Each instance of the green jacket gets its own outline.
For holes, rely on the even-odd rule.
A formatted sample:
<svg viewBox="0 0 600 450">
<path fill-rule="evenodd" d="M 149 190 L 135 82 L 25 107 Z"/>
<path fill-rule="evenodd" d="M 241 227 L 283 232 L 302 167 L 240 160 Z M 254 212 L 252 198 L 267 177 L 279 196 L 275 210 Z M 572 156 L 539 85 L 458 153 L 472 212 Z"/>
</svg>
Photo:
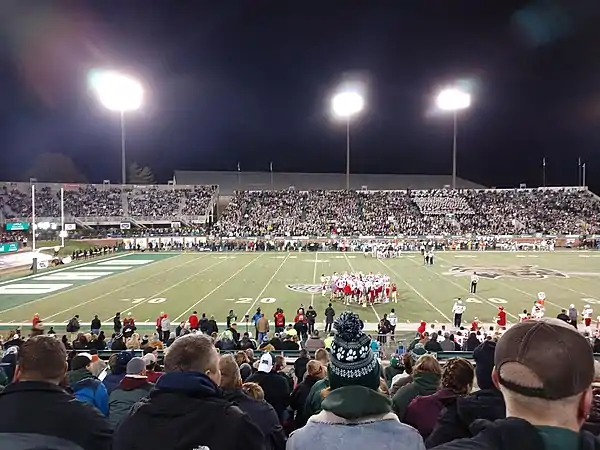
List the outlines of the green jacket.
<svg viewBox="0 0 600 450">
<path fill-rule="evenodd" d="M 413 381 L 400 388 L 392 398 L 393 408 L 401 421 L 403 418 L 407 408 L 413 399 L 419 396 L 425 396 L 433 394 L 438 390 L 440 379 L 440 375 L 428 372 L 422 372 L 417 374 L 413 374 Z"/>
<path fill-rule="evenodd" d="M 147 378 L 137 378 L 126 376 L 121 382 L 117 388 L 111 392 L 109 399 L 109 412 L 108 421 L 115 430 L 122 421 L 128 416 L 132 406 L 140 400 L 148 395 L 154 386 L 154 384 L 148 382 Z"/>
<path fill-rule="evenodd" d="M 329 387 L 329 382 L 328 378 L 324 378 L 324 379 L 317 381 L 312 387 L 307 398 L 305 408 L 305 417 L 310 417 L 315 414 L 319 413 L 322 409 L 321 403 L 322 403 L 321 391 Z"/>
</svg>

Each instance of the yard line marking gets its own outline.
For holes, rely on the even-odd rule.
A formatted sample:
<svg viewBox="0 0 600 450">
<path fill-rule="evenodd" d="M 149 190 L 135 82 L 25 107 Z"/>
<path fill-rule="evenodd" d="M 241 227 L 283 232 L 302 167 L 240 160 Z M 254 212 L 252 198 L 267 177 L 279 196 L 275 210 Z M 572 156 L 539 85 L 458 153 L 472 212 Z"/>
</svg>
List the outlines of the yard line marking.
<svg viewBox="0 0 600 450">
<path fill-rule="evenodd" d="M 535 294 L 532 294 L 528 292 L 522 290 L 513 286 L 508 283 L 504 282 L 499 279 L 494 279 L 496 280 L 491 280 L 499 283 L 506 287 L 514 290 L 518 292 L 533 298 L 536 299 L 539 297 Z M 566 309 L 565 307 L 552 302 L 546 299 L 545 302 L 561 309 Z"/>
<path fill-rule="evenodd" d="M 348 257 L 346 252 L 344 252 L 344 256 L 349 266 L 351 271 L 354 273 L 356 273 L 353 266 Z M 370 306 L 378 321 L 378 322 L 382 320 L 372 304 Z"/>
<path fill-rule="evenodd" d="M 444 313 L 438 308 L 428 299 L 409 283 L 402 278 L 396 271 L 380 259 L 377 260 L 394 274 L 397 278 L 401 281 L 414 292 L 426 303 L 434 309 L 451 324 L 452 320 Z"/>
<path fill-rule="evenodd" d="M 161 272 L 155 273 L 126 285 L 105 293 L 93 298 L 72 306 L 47 317 L 42 320 L 45 321 L 63 313 L 67 312 L 85 305 L 128 288 L 139 284 L 155 277 L 160 276 L 164 274 L 180 268 L 190 263 L 205 258 L 203 257 L 199 258 L 196 258 L 177 265 Z"/>
<path fill-rule="evenodd" d="M 100 281 L 106 280 L 108 278 L 117 277 L 128 272 L 122 272 L 111 275 L 107 277 L 99 278 L 88 283 L 86 283 L 66 289 L 61 290 L 53 294 L 26 302 L 0 311 L 1 314 L 29 305 L 70 292 L 74 291 L 80 288 L 91 285 Z M 51 271 L 37 275 L 20 278 L 14 280 L 10 280 L 10 283 L 15 283 L 25 279 L 52 274 L 66 270 L 70 270 L 71 266 L 67 268 L 61 269 Z M 118 258 L 133 254 L 131 253 L 127 253 L 110 259 Z M 77 267 L 85 266 L 99 261 L 93 261 L 93 262 L 81 264 Z M 149 265 L 144 267 L 151 267 Z M 143 267 L 139 267 L 140 270 Z M 4 284 L 7 282 L 0 284 Z"/>
<path fill-rule="evenodd" d="M 225 262 L 227 260 L 219 260 L 213 264 L 179 281 L 160 291 L 153 294 L 147 298 L 147 300 L 133 305 L 131 307 L 121 311 L 121 314 L 126 313 L 142 305 L 146 304 L 148 300 L 154 298 L 174 288 L 211 269 L 216 266 Z M 201 257 L 197 259 L 202 259 Z M 107 321 L 111 319 L 106 319 Z"/>
<path fill-rule="evenodd" d="M 443 276 L 434 270 L 431 270 L 428 266 L 424 266 L 427 270 L 443 280 L 448 282 L 464 290 L 465 288 L 451 279 Z M 472 293 L 468 294 L 480 299 L 497 310 L 499 305 L 493 303 L 489 301 L 484 297 L 478 294 Z M 508 312 L 505 307 L 505 311 L 507 315 L 517 320 L 520 318 Z M 436 254 L 435 257 L 436 258 L 449 264 L 449 261 L 443 259 Z M 420 264 L 414 262 L 418 265 Z"/>
<path fill-rule="evenodd" d="M 285 263 L 289 258 L 291 254 L 292 253 L 288 253 L 287 255 L 282 261 L 278 267 L 260 292 L 245 314 L 248 315 L 255 306 L 273 280 Z"/>
<path fill-rule="evenodd" d="M 267 253 L 261 253 L 260 255 L 252 260 L 237 271 L 199 300 L 188 308 L 181 314 L 172 321 L 177 322 L 182 317 L 190 311 L 194 309 L 199 304 L 219 289 L 249 266 L 266 254 Z"/>
<path fill-rule="evenodd" d="M 60 269 L 56 269 L 46 272 L 16 278 L 6 281 L 0 282 L 0 286 L 1 285 L 12 283 L 23 280 L 36 278 L 50 273 L 56 273 L 68 270 L 71 270 L 73 266 L 67 266 Z M 131 251 L 126 253 L 122 254 L 108 258 L 94 260 L 92 261 L 80 264 L 76 264 L 77 268 L 95 264 L 100 262 L 112 260 L 128 256 L 133 254 Z"/>
<path fill-rule="evenodd" d="M 581 291 L 580 291 L 554 283 L 549 280 L 544 281 L 555 286 L 559 288 L 573 292 L 584 296 L 585 297 L 593 298 L 597 298 L 599 296 L 597 295 L 593 295 L 587 294 Z M 547 299 L 546 302 L 550 303 Z"/>
<path fill-rule="evenodd" d="M 316 284 L 317 269 L 318 255 L 319 251 L 315 252 L 314 270 L 313 275 L 313 285 Z M 314 293 L 312 293 L 311 296 L 311 306 L 314 306 Z"/>
</svg>

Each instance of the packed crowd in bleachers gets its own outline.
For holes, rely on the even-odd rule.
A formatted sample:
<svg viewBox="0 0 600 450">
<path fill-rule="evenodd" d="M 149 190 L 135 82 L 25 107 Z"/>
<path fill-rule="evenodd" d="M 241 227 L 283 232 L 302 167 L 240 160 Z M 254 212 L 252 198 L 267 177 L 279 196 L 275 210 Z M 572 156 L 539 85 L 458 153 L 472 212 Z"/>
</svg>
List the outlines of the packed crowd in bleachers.
<svg viewBox="0 0 600 450">
<path fill-rule="evenodd" d="M 128 202 L 129 214 L 133 216 L 157 218 L 173 216 L 178 215 L 180 211 L 183 194 L 180 190 L 167 190 L 149 187 L 151 188 L 137 188 L 128 192 Z"/>
<path fill-rule="evenodd" d="M 329 236 L 333 234 L 348 235 L 395 235 L 460 234 L 471 233 L 488 235 L 525 233 L 572 234 L 600 232 L 600 202 L 588 191 L 550 190 L 456 191 L 441 190 L 419 191 L 382 191 L 376 192 L 316 191 L 302 192 L 286 190 L 282 191 L 264 191 L 238 192 L 215 226 L 215 233 L 225 236 L 262 236 L 270 234 L 280 236 L 296 235 Z"/>
<path fill-rule="evenodd" d="M 130 313 L 124 318 L 117 313 L 110 324 L 102 324 L 96 315 L 85 329 L 75 315 L 62 331 L 45 327 L 36 314 L 29 337 L 14 329 L 1 345 L 0 386 L 0 408 L 7 412 L 0 423 L 0 447 L 9 449 L 180 450 L 207 448 L 214 450 L 254 449 L 261 450 L 362 449 L 375 446 L 388 450 L 461 449 L 600 449 L 600 370 L 592 352 L 600 345 L 600 339 L 593 345 L 565 319 L 526 320 L 478 340 L 472 330 L 472 352 L 443 354 L 461 348 L 448 333 L 440 346 L 439 336 L 420 329 L 410 344 L 402 347 L 384 364 L 380 358 L 377 341 L 365 333 L 359 316 L 353 312 L 331 313 L 325 320 L 334 326 L 325 339 L 306 322 L 309 315 L 300 309 L 289 327 L 281 309 L 274 314 L 275 333 L 269 329 L 269 321 L 258 308 L 251 321 L 252 332 L 241 334 L 232 311 L 221 333 L 214 319 L 195 313 L 175 327 L 165 312 L 156 319 L 156 333 L 141 336 Z M 114 351 L 107 362 L 98 356 L 105 347 Z M 279 350 L 294 350 L 294 359 L 288 362 Z"/>
<path fill-rule="evenodd" d="M 100 189 L 92 185 L 87 185 L 84 187 L 79 187 L 74 190 L 65 190 L 64 195 L 64 201 L 65 213 L 77 217 L 122 217 L 124 214 L 121 192 L 121 188 L 116 188 L 104 187 Z"/>
</svg>

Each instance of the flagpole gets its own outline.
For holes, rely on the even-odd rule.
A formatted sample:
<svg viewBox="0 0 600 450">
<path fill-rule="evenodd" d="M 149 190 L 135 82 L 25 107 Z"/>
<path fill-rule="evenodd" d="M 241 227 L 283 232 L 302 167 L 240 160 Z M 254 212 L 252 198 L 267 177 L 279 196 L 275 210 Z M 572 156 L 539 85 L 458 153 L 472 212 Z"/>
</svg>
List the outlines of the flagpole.
<svg viewBox="0 0 600 450">
<path fill-rule="evenodd" d="M 543 187 L 546 187 L 546 159 L 547 158 L 543 157 L 543 164 L 542 162 L 543 170 Z"/>
<path fill-rule="evenodd" d="M 237 167 L 237 180 L 238 190 L 240 186 L 240 164 L 238 160 Z"/>
<path fill-rule="evenodd" d="M 271 160 L 270 165 L 270 183 L 272 189 L 273 187 L 273 164 Z"/>
<path fill-rule="evenodd" d="M 582 184 L 581 174 L 582 168 L 581 159 L 582 158 L 578 157 L 578 186 L 581 186 Z"/>
<path fill-rule="evenodd" d="M 31 184 L 31 198 L 32 220 L 32 226 L 31 224 L 32 232 L 32 248 L 35 253 L 36 247 L 36 227 L 35 206 L 35 184 Z"/>
<path fill-rule="evenodd" d="M 586 185 L 586 163 L 584 162 L 582 166 L 582 186 L 585 187 Z"/>
</svg>

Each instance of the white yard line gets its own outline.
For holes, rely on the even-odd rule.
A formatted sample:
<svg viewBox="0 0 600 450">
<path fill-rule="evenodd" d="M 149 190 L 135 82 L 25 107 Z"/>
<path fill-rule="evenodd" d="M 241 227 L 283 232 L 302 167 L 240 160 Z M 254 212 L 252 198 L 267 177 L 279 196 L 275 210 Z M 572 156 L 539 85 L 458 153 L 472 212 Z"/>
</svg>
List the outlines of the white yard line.
<svg viewBox="0 0 600 450">
<path fill-rule="evenodd" d="M 584 297 L 591 298 L 598 298 L 598 295 L 593 295 L 582 292 L 568 287 L 562 286 L 551 281 L 547 279 L 547 280 L 544 281 L 557 287 L 558 288 L 570 291 L 577 294 L 583 295 Z M 546 302 L 550 303 L 547 299 Z"/>
<path fill-rule="evenodd" d="M 319 251 L 315 252 L 314 270 L 313 275 L 313 285 L 316 284 L 317 271 L 318 255 Z M 314 298 L 315 294 L 313 292 L 311 295 L 311 301 L 310 305 L 313 306 L 314 306 Z"/>
<path fill-rule="evenodd" d="M 256 261 L 266 254 L 262 252 L 259 256 L 253 259 L 241 268 L 234 273 L 229 277 L 192 305 L 173 320 L 172 322 L 178 322 L 180 318 L 186 315 L 190 311 L 196 308 L 196 306 L 202 302 L 223 286 Z"/>
<path fill-rule="evenodd" d="M 105 297 L 106 297 L 131 287 L 147 281 L 155 277 L 161 276 L 166 273 L 179 269 L 184 266 L 188 264 L 192 263 L 204 258 L 203 257 L 190 260 L 160 272 L 152 274 L 144 278 L 134 281 L 134 282 L 105 293 L 85 301 L 71 306 L 65 309 L 54 314 L 44 318 L 43 321 L 47 321 L 52 318 L 69 311 L 76 309 Z M 151 267 L 149 266 L 141 266 L 144 267 Z"/>
<path fill-rule="evenodd" d="M 265 285 L 260 292 L 245 314 L 248 315 L 254 308 L 268 287 L 279 272 L 285 263 L 289 258 L 291 254 L 291 252 L 287 254 L 287 255 L 282 261 Z"/>
<path fill-rule="evenodd" d="M 428 299 L 409 283 L 402 278 L 395 270 L 380 259 L 377 260 L 394 274 L 398 280 L 399 280 L 403 283 L 416 294 L 426 303 L 439 313 L 443 317 L 450 323 L 452 323 L 451 319 Z"/>
<path fill-rule="evenodd" d="M 490 280 L 496 282 L 508 288 L 533 298 L 537 300 L 538 298 L 537 294 L 532 294 L 528 292 L 515 287 L 499 279 L 494 279 L 496 280 Z M 545 302 L 561 309 L 568 309 L 563 306 L 552 302 L 546 299 Z"/>
<path fill-rule="evenodd" d="M 147 303 L 147 300 L 158 297 L 160 295 L 172 289 L 185 283 L 203 273 L 213 268 L 218 265 L 223 263 L 228 260 L 222 259 L 211 265 L 171 285 L 166 288 L 159 291 L 151 295 L 144 301 L 137 303 L 130 307 L 124 310 L 121 310 L 121 314 L 127 313 L 136 308 Z M 109 320 L 113 317 L 106 319 L 107 322 Z"/>
<path fill-rule="evenodd" d="M 134 253 L 128 252 L 115 256 L 107 258 L 102 258 L 98 259 L 88 262 L 79 264 L 67 265 L 64 268 L 41 272 L 34 275 L 30 275 L 22 277 L 18 277 L 7 281 L 0 282 L 0 285 L 3 285 L 29 279 L 31 279 L 51 274 L 62 272 L 68 270 L 70 270 L 74 267 L 82 267 L 102 262 L 116 259 L 131 255 Z"/>
<path fill-rule="evenodd" d="M 434 270 L 430 270 L 430 267 L 424 266 L 429 272 L 434 274 L 441 279 L 455 285 L 461 289 L 465 290 L 465 287 L 459 284 L 454 281 L 449 277 L 445 277 L 441 275 Z M 469 293 L 464 295 L 471 295 L 483 301 L 487 304 L 491 306 L 495 309 L 498 310 L 499 303 L 498 305 L 489 301 L 484 297 L 478 294 Z M 507 315 L 519 321 L 519 318 L 513 314 L 512 314 L 505 309 Z M 440 257 L 437 253 L 434 258 L 445 262 L 450 264 L 450 262 Z M 415 264 L 419 265 L 416 261 Z"/>
<path fill-rule="evenodd" d="M 353 267 L 351 262 L 347 255 L 347 252 L 344 252 L 344 257 L 350 268 L 351 272 L 356 273 L 356 272 Z M 375 315 L 377 319 L 378 322 L 381 321 L 381 318 L 377 312 L 372 304 L 371 303 L 370 307 Z"/>
</svg>

